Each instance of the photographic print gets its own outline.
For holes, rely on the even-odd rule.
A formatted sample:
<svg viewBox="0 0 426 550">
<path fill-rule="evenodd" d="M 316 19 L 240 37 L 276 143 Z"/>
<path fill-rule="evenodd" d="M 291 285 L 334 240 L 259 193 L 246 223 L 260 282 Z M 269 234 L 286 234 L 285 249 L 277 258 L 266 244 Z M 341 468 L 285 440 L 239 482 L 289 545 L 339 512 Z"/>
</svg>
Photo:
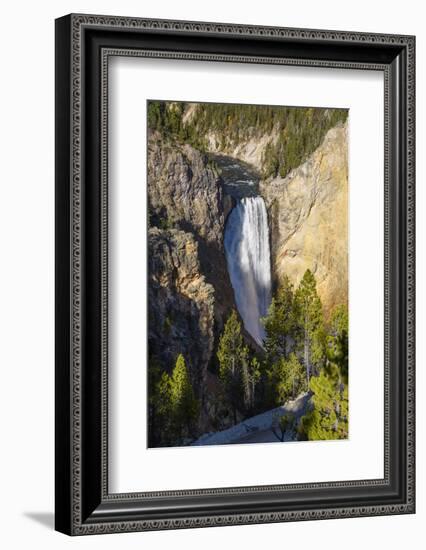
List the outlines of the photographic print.
<svg viewBox="0 0 426 550">
<path fill-rule="evenodd" d="M 166 447 L 348 439 L 349 435 L 348 354 L 348 109 L 209 103 L 148 100 L 147 105 L 148 262 L 148 447 Z"/>
<path fill-rule="evenodd" d="M 70 536 L 378 516 L 415 514 L 415 36 L 344 31 L 68 13 L 55 21 L 55 529 Z"/>
</svg>

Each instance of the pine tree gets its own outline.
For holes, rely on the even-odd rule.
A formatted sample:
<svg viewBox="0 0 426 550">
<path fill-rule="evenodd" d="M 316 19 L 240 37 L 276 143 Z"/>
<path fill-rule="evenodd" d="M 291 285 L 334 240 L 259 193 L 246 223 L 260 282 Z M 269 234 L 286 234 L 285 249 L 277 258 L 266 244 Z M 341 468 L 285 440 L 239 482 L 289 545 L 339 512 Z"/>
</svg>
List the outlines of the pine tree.
<svg viewBox="0 0 426 550">
<path fill-rule="evenodd" d="M 181 353 L 177 358 L 175 367 L 172 374 L 170 382 L 170 397 L 172 416 L 172 420 L 177 435 L 182 438 L 191 434 L 193 428 L 193 424 L 198 415 L 198 403 L 195 398 L 184 357 Z"/>
<path fill-rule="evenodd" d="M 161 130 L 161 109 L 160 102 L 156 101 L 149 101 L 147 111 L 148 109 L 147 119 L 148 117 L 148 128 L 152 130 Z"/>
<path fill-rule="evenodd" d="M 314 344 L 319 344 L 323 328 L 323 322 L 322 305 L 316 290 L 316 280 L 309 268 L 304 275 L 295 294 L 295 307 L 298 320 L 299 330 L 298 339 L 303 352 L 303 360 L 306 371 L 307 384 L 309 384 L 314 359 L 318 361 L 320 355 L 318 349 L 314 355 L 313 352 Z"/>
<path fill-rule="evenodd" d="M 184 102 L 149 101 L 148 106 L 148 127 L 159 131 L 165 141 L 188 142 L 198 149 L 204 148 L 205 136 L 213 130 L 220 138 L 220 150 L 225 153 L 228 148 L 257 137 L 269 136 L 276 129 L 278 133 L 276 140 L 270 140 L 264 149 L 262 157 L 262 170 L 264 178 L 284 177 L 293 169 L 300 165 L 320 144 L 329 129 L 346 120 L 348 111 L 344 109 L 324 109 L 276 107 L 198 103 L 196 111 L 189 121 L 183 122 L 183 117 L 186 107 Z"/>
<path fill-rule="evenodd" d="M 272 300 L 267 315 L 263 320 L 266 334 L 265 347 L 267 353 L 268 361 L 272 363 L 282 356 L 288 358 L 290 351 L 291 345 L 294 339 L 296 324 L 297 319 L 295 315 L 293 287 L 286 275 L 283 279 L 276 295 Z"/>
<path fill-rule="evenodd" d="M 225 325 L 223 333 L 220 338 L 217 354 L 219 362 L 219 376 L 223 386 L 225 401 L 232 411 L 234 423 L 237 423 L 237 409 L 242 403 L 242 393 L 243 384 L 242 380 L 244 368 L 246 370 L 249 359 L 249 352 L 248 348 L 244 343 L 241 330 L 241 325 L 238 319 L 236 311 L 233 310 Z M 248 378 L 248 372 L 246 376 Z"/>
<path fill-rule="evenodd" d="M 330 333 L 327 338 L 327 357 L 326 366 L 321 371 L 319 376 L 311 378 L 310 388 L 313 393 L 312 402 L 313 408 L 302 420 L 302 430 L 308 439 L 340 439 L 348 437 L 348 313 L 346 305 L 340 305 L 332 312 L 330 327 Z"/>
<path fill-rule="evenodd" d="M 326 368 L 322 370 L 319 376 L 311 378 L 310 384 L 310 388 L 313 393 L 312 401 L 313 409 L 302 418 L 301 424 L 304 435 L 310 440 L 345 439 L 348 435 L 348 387 L 340 381 L 340 375 L 338 367 L 334 364 L 330 363 Z"/>
<path fill-rule="evenodd" d="M 271 408 L 283 405 L 286 401 L 296 398 L 302 391 L 306 391 L 307 386 L 303 367 L 297 357 L 295 353 L 291 353 L 288 359 L 281 357 L 271 365 L 269 364 L 263 381 L 264 389 L 264 396 L 263 401 L 265 406 Z"/>
<path fill-rule="evenodd" d="M 158 412 L 159 405 L 158 398 L 158 386 L 161 376 L 161 372 L 159 363 L 155 357 L 149 356 L 148 373 L 148 439 L 150 447 L 156 447 L 160 442 L 160 435 L 161 431 L 160 420 Z"/>
<path fill-rule="evenodd" d="M 304 387 L 304 377 L 303 368 L 298 359 L 295 353 L 291 353 L 288 359 L 282 358 L 275 364 L 276 374 L 276 388 L 275 392 L 277 397 L 276 405 L 281 405 L 290 399 L 294 399 L 297 395 Z"/>
<path fill-rule="evenodd" d="M 164 371 L 157 382 L 155 389 L 156 417 L 156 433 L 154 434 L 160 446 L 166 446 L 175 444 L 175 438 L 173 422 L 173 413 L 171 405 L 171 380 L 169 375 Z"/>
<path fill-rule="evenodd" d="M 312 367 L 312 375 L 318 375 L 320 371 L 326 364 L 327 354 L 326 356 L 327 338 L 327 334 L 326 329 L 323 323 L 321 323 L 318 328 L 314 331 L 313 336 L 311 349 Z"/>
<path fill-rule="evenodd" d="M 343 383 L 347 383 L 348 379 L 348 334 L 349 330 L 348 323 L 348 311 L 346 305 L 339 305 L 334 310 L 331 317 L 331 323 L 330 334 L 327 338 L 327 356 L 330 362 L 336 364 L 339 368 Z"/>
<path fill-rule="evenodd" d="M 292 353 L 286 363 L 285 370 L 286 375 L 288 380 L 288 384 L 290 388 L 291 392 L 291 398 L 295 399 L 297 395 L 302 389 L 307 389 L 304 385 L 303 367 L 302 366 L 297 358 L 296 354 Z"/>
<path fill-rule="evenodd" d="M 242 375 L 243 397 L 244 407 L 245 411 L 253 411 L 255 404 L 255 392 L 258 381 L 259 382 L 261 374 L 260 367 L 260 363 L 256 356 L 253 356 L 250 360 L 247 354 L 242 363 Z"/>
</svg>

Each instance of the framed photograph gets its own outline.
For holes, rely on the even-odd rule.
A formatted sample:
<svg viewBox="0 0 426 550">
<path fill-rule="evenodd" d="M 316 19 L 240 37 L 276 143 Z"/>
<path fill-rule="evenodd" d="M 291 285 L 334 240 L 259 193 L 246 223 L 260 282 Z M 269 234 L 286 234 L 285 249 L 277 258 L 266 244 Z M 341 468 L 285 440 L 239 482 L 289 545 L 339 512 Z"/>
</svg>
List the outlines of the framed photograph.
<svg viewBox="0 0 426 550">
<path fill-rule="evenodd" d="M 415 513 L 414 401 L 414 322 L 415 38 L 407 36 L 71 14 L 56 21 L 56 529 L 70 535 Z"/>
</svg>

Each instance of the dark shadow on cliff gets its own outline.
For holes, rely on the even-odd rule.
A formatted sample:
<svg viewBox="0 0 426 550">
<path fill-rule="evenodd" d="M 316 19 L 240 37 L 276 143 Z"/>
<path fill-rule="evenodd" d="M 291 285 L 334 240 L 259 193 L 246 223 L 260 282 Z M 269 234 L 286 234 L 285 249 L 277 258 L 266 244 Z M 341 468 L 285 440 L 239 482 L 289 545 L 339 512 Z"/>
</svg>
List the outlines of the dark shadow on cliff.
<svg viewBox="0 0 426 550">
<path fill-rule="evenodd" d="M 179 227 L 186 232 L 192 233 L 198 245 L 198 253 L 201 269 L 207 283 L 211 284 L 215 288 L 217 301 L 219 305 L 221 314 L 227 314 L 235 307 L 234 296 L 232 287 L 227 268 L 225 255 L 223 249 L 221 250 L 217 244 L 208 242 L 202 237 L 192 223 L 183 220 L 179 222 Z"/>
<path fill-rule="evenodd" d="M 215 339 L 214 350 L 216 350 L 221 332 L 228 317 L 233 309 L 236 311 L 243 328 L 245 339 L 250 346 L 258 353 L 263 353 L 263 350 L 245 329 L 235 301 L 234 291 L 231 283 L 224 251 L 219 249 L 216 244 L 207 242 L 197 231 L 191 223 L 186 221 L 180 221 L 179 226 L 182 230 L 192 233 L 198 245 L 198 253 L 201 269 L 207 283 L 211 284 L 215 290 Z M 209 365 L 209 371 L 216 373 L 216 359 L 215 353 Z"/>
<path fill-rule="evenodd" d="M 198 395 L 201 390 L 202 377 L 197 367 L 205 351 L 205 336 L 200 329 L 200 311 L 193 307 L 195 302 L 175 289 L 169 296 L 159 296 L 163 289 L 151 287 L 148 303 L 149 311 L 149 327 L 148 340 L 149 356 L 157 357 L 166 371 L 170 374 L 175 366 L 176 358 L 180 353 L 187 359 L 192 378 L 195 385 L 195 390 Z M 164 310 L 157 309 L 160 302 L 165 304 Z"/>
</svg>

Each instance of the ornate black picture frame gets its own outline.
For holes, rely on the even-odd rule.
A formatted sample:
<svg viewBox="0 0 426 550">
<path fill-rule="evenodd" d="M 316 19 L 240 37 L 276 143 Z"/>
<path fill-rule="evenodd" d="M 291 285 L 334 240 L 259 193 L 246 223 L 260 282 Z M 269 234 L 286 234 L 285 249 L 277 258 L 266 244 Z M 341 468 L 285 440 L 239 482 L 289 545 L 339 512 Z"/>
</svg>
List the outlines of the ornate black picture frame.
<svg viewBox="0 0 426 550">
<path fill-rule="evenodd" d="M 77 535 L 241 524 L 415 513 L 414 396 L 414 318 L 415 38 L 407 36 L 177 21 L 72 14 L 56 20 L 56 428 L 56 530 L 73 535 Z M 107 128 L 108 116 L 107 77 L 109 57 L 118 55 L 158 58 L 257 63 L 382 71 L 384 75 L 384 131 L 385 287 L 384 479 L 286 485 L 237 487 L 145 493 L 115 494 L 108 493 L 107 443 L 108 365 L 107 221 Z"/>
</svg>

